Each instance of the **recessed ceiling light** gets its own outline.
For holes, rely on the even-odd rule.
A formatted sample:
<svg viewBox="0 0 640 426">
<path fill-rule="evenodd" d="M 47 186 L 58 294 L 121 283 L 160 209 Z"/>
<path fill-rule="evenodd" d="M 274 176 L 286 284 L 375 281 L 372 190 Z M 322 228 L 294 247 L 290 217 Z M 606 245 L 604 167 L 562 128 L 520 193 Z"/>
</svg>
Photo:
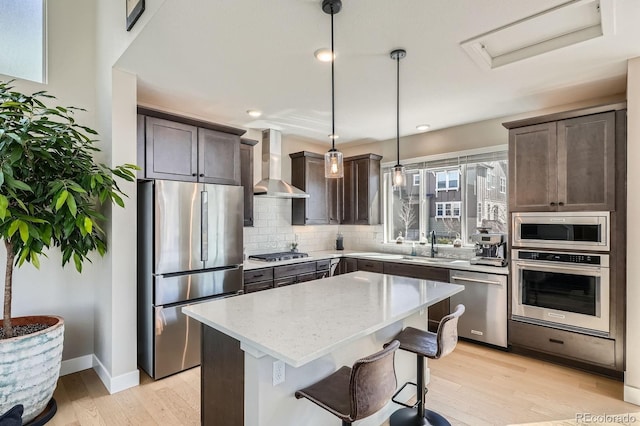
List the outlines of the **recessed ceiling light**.
<svg viewBox="0 0 640 426">
<path fill-rule="evenodd" d="M 247 114 L 251 116 L 252 117 L 256 118 L 261 116 L 262 115 L 262 111 L 257 110 L 253 109 L 249 109 L 248 111 L 247 109 Z"/>
<path fill-rule="evenodd" d="M 322 48 L 315 51 L 314 55 L 319 61 L 324 62 L 331 62 L 334 58 L 335 60 L 335 53 L 332 55 L 331 49 L 327 48 Z"/>
<path fill-rule="evenodd" d="M 419 131 L 425 131 L 429 129 L 430 127 L 430 125 L 426 124 L 423 124 L 416 126 L 416 128 Z"/>
</svg>

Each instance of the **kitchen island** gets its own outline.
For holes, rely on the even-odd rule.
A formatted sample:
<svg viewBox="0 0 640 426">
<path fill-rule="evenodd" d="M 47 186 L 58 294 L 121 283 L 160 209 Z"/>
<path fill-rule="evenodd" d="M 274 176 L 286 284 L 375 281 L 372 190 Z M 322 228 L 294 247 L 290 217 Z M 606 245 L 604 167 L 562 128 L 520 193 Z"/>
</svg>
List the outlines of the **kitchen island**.
<svg viewBox="0 0 640 426">
<path fill-rule="evenodd" d="M 316 425 L 339 424 L 338 419 L 308 401 L 295 399 L 294 392 L 332 373 L 343 365 L 352 365 L 355 360 L 375 352 L 407 325 L 426 330 L 427 320 L 425 308 L 463 290 L 463 286 L 438 282 L 360 271 L 315 281 L 185 307 L 182 312 L 203 323 L 201 412 L 203 425 L 251 426 L 292 425 Z M 396 371 L 399 385 L 408 380 L 415 381 L 415 356 L 399 350 L 396 354 Z M 379 413 L 358 423 L 362 425 L 379 425 L 399 406 L 390 403 Z"/>
</svg>

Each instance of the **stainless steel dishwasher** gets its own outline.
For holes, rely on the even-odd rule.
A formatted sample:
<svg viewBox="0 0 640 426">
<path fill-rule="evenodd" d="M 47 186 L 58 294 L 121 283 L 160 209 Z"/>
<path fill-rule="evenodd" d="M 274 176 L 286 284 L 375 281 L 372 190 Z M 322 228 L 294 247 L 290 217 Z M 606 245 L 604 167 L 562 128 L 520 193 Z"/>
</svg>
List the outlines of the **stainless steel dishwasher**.
<svg viewBox="0 0 640 426">
<path fill-rule="evenodd" d="M 505 348 L 507 347 L 507 276 L 503 275 L 475 272 L 450 270 L 450 283 L 461 284 L 465 286 L 465 290 L 451 297 L 449 302 L 452 310 L 458 304 L 463 304 L 466 308 L 465 312 L 459 320 L 458 325 L 458 332 L 459 336 L 469 339 Z"/>
</svg>

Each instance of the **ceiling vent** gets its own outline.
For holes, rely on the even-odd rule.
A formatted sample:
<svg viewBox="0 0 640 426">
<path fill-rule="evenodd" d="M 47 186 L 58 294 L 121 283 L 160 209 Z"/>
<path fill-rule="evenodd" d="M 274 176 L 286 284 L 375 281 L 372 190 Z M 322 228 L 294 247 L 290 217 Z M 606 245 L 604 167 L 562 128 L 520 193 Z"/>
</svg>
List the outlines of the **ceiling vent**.
<svg viewBox="0 0 640 426">
<path fill-rule="evenodd" d="M 460 43 L 461 46 L 478 65 L 486 69 L 492 69 L 551 51 L 606 35 L 615 33 L 614 22 L 614 0 L 573 0 L 501 27 Z"/>
</svg>

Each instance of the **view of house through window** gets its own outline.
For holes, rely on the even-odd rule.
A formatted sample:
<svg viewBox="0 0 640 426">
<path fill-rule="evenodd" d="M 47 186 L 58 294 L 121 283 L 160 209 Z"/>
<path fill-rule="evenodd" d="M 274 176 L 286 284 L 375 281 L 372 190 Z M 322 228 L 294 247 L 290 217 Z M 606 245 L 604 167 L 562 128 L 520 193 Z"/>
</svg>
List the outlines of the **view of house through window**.
<svg viewBox="0 0 640 426">
<path fill-rule="evenodd" d="M 429 238 L 431 232 L 435 231 L 437 244 L 452 244 L 456 238 L 461 238 L 465 244 L 470 244 L 470 235 L 478 232 L 478 228 L 486 228 L 491 232 L 507 233 L 507 150 L 495 152 L 461 156 L 406 165 L 407 173 L 406 186 L 397 190 L 392 190 L 390 170 L 385 170 L 384 177 L 385 222 L 384 226 L 385 242 L 393 242 L 401 235 L 405 241 L 419 241 L 422 237 Z"/>
</svg>

